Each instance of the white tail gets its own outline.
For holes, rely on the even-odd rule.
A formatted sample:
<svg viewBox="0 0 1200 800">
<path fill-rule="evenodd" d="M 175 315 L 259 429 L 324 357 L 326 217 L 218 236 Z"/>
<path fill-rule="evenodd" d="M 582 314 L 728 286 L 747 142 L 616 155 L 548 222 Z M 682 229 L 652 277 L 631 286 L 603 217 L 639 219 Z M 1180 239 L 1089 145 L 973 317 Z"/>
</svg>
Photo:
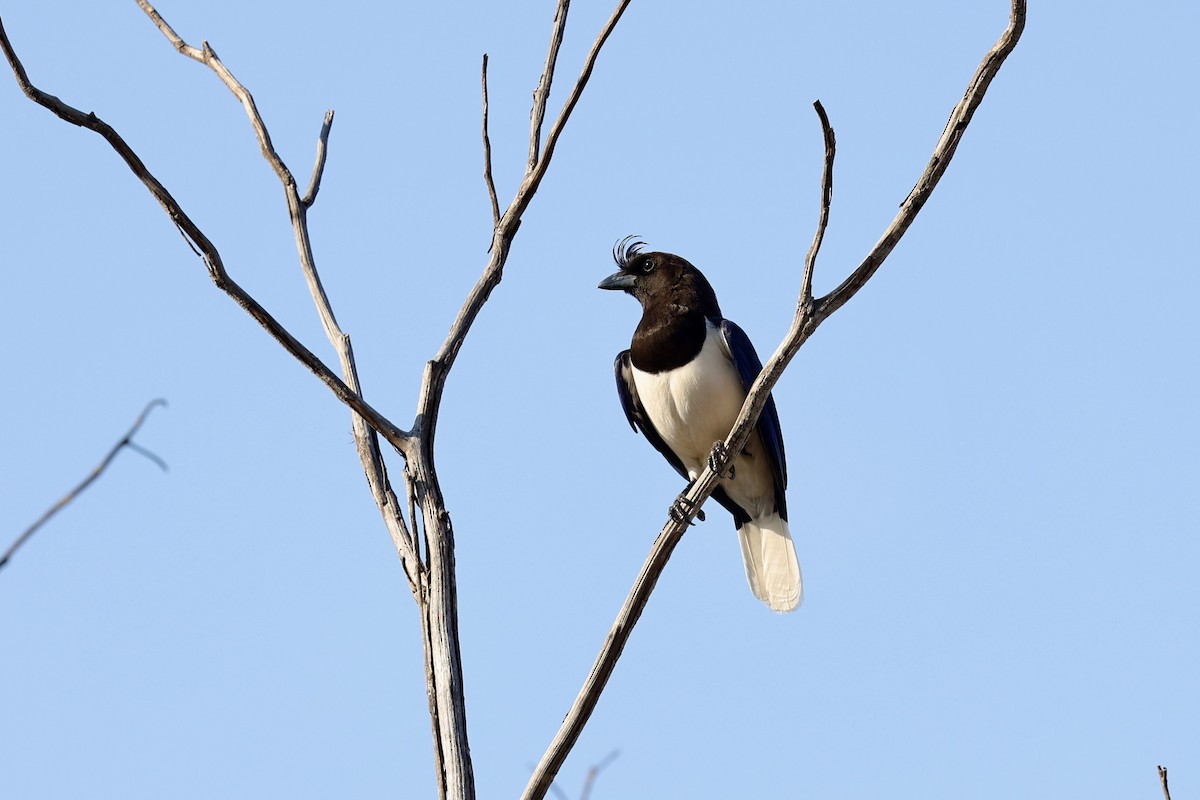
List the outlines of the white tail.
<svg viewBox="0 0 1200 800">
<path fill-rule="evenodd" d="M 747 579 L 755 596 L 777 612 L 789 612 L 798 607 L 802 598 L 801 574 L 796 553 L 787 522 L 775 512 L 767 516 L 745 523 L 738 531 Z"/>
</svg>

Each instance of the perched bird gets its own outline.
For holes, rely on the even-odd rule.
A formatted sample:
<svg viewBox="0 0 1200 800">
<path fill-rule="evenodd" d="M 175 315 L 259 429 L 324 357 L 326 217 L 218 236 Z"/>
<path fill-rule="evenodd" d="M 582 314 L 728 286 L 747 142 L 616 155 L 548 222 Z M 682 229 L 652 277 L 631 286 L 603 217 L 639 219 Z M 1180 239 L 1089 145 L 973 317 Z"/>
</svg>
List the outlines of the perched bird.
<svg viewBox="0 0 1200 800">
<path fill-rule="evenodd" d="M 620 270 L 599 283 L 598 289 L 627 291 L 641 303 L 643 313 L 629 348 L 616 356 L 615 369 L 618 394 L 627 418 L 687 481 L 694 482 L 703 470 L 714 447 L 726 438 L 762 365 L 747 335 L 735 323 L 723 318 L 715 293 L 699 270 L 679 256 L 661 252 L 641 252 L 645 244 L 629 236 L 614 247 L 613 256 Z M 754 595 L 778 613 L 794 610 L 802 600 L 801 573 L 787 521 L 784 447 L 775 403 L 769 399 L 749 440 L 711 496 L 733 515 L 741 546 L 747 578 Z M 671 512 L 678 514 L 682 494 Z"/>
</svg>

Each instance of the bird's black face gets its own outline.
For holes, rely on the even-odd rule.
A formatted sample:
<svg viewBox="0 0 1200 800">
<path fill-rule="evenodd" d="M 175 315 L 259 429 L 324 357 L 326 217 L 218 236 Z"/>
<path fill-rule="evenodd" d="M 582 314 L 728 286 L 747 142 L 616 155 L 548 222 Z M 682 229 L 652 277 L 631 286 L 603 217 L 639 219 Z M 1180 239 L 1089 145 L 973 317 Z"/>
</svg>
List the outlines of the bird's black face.
<svg viewBox="0 0 1200 800">
<path fill-rule="evenodd" d="M 621 269 L 597 284 L 600 289 L 626 291 L 645 305 L 655 299 L 668 297 L 672 286 L 680 282 L 686 268 L 691 268 L 684 260 L 671 254 L 655 252 L 645 253 L 641 252 L 644 243 L 627 236 L 614 247 L 614 260 Z"/>
<path fill-rule="evenodd" d="M 686 311 L 698 311 L 707 315 L 719 314 L 714 293 L 704 276 L 683 258 L 669 253 L 657 252 L 642 253 L 644 243 L 627 236 L 614 247 L 614 260 L 621 269 L 597 284 L 600 289 L 625 291 L 638 299 L 644 309 L 654 305 Z"/>
</svg>

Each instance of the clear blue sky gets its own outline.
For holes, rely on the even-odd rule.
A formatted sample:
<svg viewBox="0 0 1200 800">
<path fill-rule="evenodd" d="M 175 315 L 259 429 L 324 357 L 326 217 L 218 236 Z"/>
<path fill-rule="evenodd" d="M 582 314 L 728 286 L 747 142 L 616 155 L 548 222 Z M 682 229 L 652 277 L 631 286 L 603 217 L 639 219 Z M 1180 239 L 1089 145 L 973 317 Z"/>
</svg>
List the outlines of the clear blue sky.
<svg viewBox="0 0 1200 800">
<path fill-rule="evenodd" d="M 879 275 L 808 343 L 775 391 L 790 457 L 792 523 L 806 580 L 806 603 L 786 618 L 768 613 L 746 588 L 731 520 L 717 507 L 683 540 L 559 785 L 575 798 L 589 766 L 618 749 L 593 798 L 1157 797 L 1156 763 L 1170 766 L 1176 798 L 1200 797 L 1200 460 L 1196 130 L 1195 3 L 1033 2 L 1024 39 L 994 84 L 937 193 Z M 24 100 L 7 74 L 0 81 L 5 179 L 0 205 L 6 388 L 0 395 L 0 536 L 5 544 L 91 468 L 152 397 L 168 398 L 138 438 L 171 464 L 168 475 L 131 452 L 0 571 L 0 775 L 10 798 L 434 797 L 417 615 L 355 457 L 347 411 L 218 290 L 155 203 L 105 144 Z M 811 100 L 823 100 L 840 141 L 833 212 L 815 288 L 831 289 L 872 246 L 913 184 L 974 68 L 1007 24 L 1007 2 L 654 4 L 635 0 L 604 55 L 515 242 L 505 279 L 463 350 L 446 392 L 437 458 L 456 529 L 471 743 L 481 797 L 515 797 L 566 711 L 681 482 L 620 414 L 610 367 L 639 317 L 634 301 L 595 290 L 616 239 L 634 232 L 706 271 L 727 313 L 769 354 L 787 329 L 817 208 L 821 145 Z M 529 98 L 546 51 L 552 3 L 381 4 L 341 9 L 318 3 L 160 2 L 159 11 L 194 45 L 206 38 L 254 93 L 284 159 L 306 180 L 323 111 L 337 109 L 326 180 L 311 219 L 319 265 L 341 323 L 353 338 L 368 399 L 402 425 L 410 422 L 420 374 L 484 263 L 490 225 L 479 143 L 479 58 L 490 53 L 495 172 L 502 201 L 511 198 L 526 156 Z M 235 100 L 208 70 L 177 55 L 132 3 L 6 4 L 4 22 L 35 83 L 118 127 L 219 247 L 232 274 L 315 351 L 333 361 L 300 276 L 281 193 Z M 555 110 L 611 4 L 577 0 L 562 56 Z"/>
</svg>

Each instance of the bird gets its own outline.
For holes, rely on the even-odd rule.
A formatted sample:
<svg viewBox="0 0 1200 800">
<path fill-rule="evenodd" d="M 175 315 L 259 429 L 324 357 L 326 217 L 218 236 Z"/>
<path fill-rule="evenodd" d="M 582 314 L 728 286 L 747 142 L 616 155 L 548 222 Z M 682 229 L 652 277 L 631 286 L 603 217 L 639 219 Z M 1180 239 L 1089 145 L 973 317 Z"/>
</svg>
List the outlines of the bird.
<svg viewBox="0 0 1200 800">
<path fill-rule="evenodd" d="M 763 367 L 750 339 L 738 325 L 723 317 L 715 292 L 703 274 L 683 257 L 665 252 L 645 252 L 646 244 L 635 237 L 625 237 L 613 247 L 613 258 L 620 269 L 597 284 L 599 289 L 624 291 L 639 301 L 643 312 L 628 349 L 618 353 L 614 366 L 619 401 L 633 430 L 641 433 L 692 486 L 731 430 L 751 386 Z M 753 594 L 778 613 L 797 609 L 802 599 L 801 572 L 787 520 L 786 495 L 787 475 L 783 440 L 775 402 L 769 398 L 749 440 L 720 480 L 711 497 L 732 514 L 741 547 L 746 576 Z M 678 520 L 686 507 L 685 490 L 671 507 L 672 516 Z"/>
</svg>

